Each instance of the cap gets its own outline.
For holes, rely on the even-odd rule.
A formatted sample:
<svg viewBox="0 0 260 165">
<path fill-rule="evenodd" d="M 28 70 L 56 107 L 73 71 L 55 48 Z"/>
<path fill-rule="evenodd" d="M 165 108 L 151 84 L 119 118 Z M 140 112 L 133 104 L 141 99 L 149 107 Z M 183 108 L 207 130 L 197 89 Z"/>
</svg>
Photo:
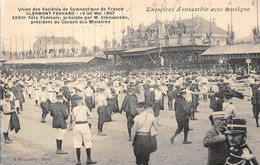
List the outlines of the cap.
<svg viewBox="0 0 260 165">
<path fill-rule="evenodd" d="M 128 93 L 132 93 L 136 90 L 134 88 L 130 87 L 127 89 Z"/>
<path fill-rule="evenodd" d="M 74 99 L 77 100 L 82 100 L 84 98 L 78 95 L 74 95 Z"/>
<path fill-rule="evenodd" d="M 112 82 L 108 82 L 107 85 L 108 86 L 112 86 L 114 84 Z"/>
<path fill-rule="evenodd" d="M 134 85 L 135 83 L 134 82 L 130 82 L 130 85 Z"/>
<path fill-rule="evenodd" d="M 99 88 L 100 93 L 101 92 L 105 91 L 105 88 Z"/>
<path fill-rule="evenodd" d="M 216 111 L 218 112 L 213 112 L 212 115 L 214 119 L 225 119 L 225 112 L 223 111 Z"/>
<path fill-rule="evenodd" d="M 227 120 L 227 132 L 226 130 L 225 134 L 235 134 L 246 133 L 247 131 L 246 120 L 244 119 L 231 119 Z"/>
<path fill-rule="evenodd" d="M 63 99 L 63 95 L 59 93 L 59 94 L 56 95 L 56 98 L 59 99 Z"/>
</svg>

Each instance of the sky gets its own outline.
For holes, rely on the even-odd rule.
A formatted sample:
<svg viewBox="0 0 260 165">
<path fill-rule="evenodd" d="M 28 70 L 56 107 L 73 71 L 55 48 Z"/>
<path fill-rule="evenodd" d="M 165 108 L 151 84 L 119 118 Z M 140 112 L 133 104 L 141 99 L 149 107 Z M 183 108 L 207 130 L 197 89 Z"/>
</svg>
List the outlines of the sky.
<svg viewBox="0 0 260 165">
<path fill-rule="evenodd" d="M 15 52 L 17 44 L 17 50 L 22 51 L 23 49 L 22 38 L 24 38 L 24 50 L 30 50 L 29 38 L 31 38 L 31 45 L 35 42 L 38 36 L 44 36 L 45 32 L 47 36 L 52 36 L 55 31 L 55 36 L 62 37 L 62 27 L 63 29 L 64 37 L 72 36 L 72 24 L 54 25 L 31 25 L 29 20 L 13 20 L 12 16 L 26 15 L 23 12 L 19 12 L 17 8 L 50 7 L 58 7 L 62 8 L 65 7 L 72 8 L 82 7 L 86 8 L 91 7 L 95 8 L 108 7 L 125 7 L 124 14 L 130 17 L 130 0 L 1 0 L 1 49 L 10 50 L 10 37 L 11 39 L 11 50 Z M 122 20 L 115 20 L 113 25 L 112 20 L 110 24 L 96 26 L 96 36 L 95 36 L 93 24 L 79 25 L 73 25 L 74 38 L 82 44 L 84 39 L 85 44 L 90 50 L 95 44 L 95 40 L 97 46 L 103 47 L 103 40 L 106 38 L 112 41 L 113 35 L 113 26 L 114 26 L 115 38 L 119 41 L 122 37 Z M 236 35 L 236 39 L 244 38 L 252 35 L 252 29 L 257 25 L 256 2 L 253 3 L 253 0 L 232 0 L 232 7 L 235 8 L 239 7 L 249 9 L 249 11 L 235 11 L 232 13 L 233 19 L 233 28 Z M 142 23 L 147 26 L 154 22 L 156 13 L 154 12 L 147 12 L 147 8 L 150 7 L 160 7 L 164 6 L 164 1 L 166 1 L 166 7 L 171 8 L 178 8 L 179 6 L 178 0 L 131 0 L 132 6 L 132 20 L 133 28 L 136 29 Z M 210 1 L 211 8 L 223 8 L 230 7 L 230 0 L 186 0 L 180 0 L 180 6 L 184 8 L 191 8 L 193 3 L 193 8 L 205 7 L 209 8 L 209 1 Z M 222 11 L 211 11 L 211 17 L 216 19 L 216 25 L 225 30 L 227 30 L 227 24 L 231 22 L 231 12 Z M 183 19 L 192 18 L 192 12 L 180 12 L 174 11 L 172 12 L 167 12 L 167 18 L 169 22 L 175 18 L 179 20 L 179 16 Z M 194 12 L 194 16 L 199 16 L 209 20 L 210 16 L 209 11 L 207 12 Z M 159 20 L 164 21 L 166 20 L 166 16 L 165 12 L 157 12 L 157 16 Z M 124 28 L 131 24 L 131 19 L 127 20 L 124 20 Z M 82 31 L 84 27 L 84 38 Z M 119 11 L 116 15 L 121 15 Z"/>
</svg>

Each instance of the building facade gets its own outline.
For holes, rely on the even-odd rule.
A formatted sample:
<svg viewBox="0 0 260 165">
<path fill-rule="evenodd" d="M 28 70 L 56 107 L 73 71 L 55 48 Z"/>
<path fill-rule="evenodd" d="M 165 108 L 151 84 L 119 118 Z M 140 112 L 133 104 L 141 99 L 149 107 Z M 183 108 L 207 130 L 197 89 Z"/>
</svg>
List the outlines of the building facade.
<svg viewBox="0 0 260 165">
<path fill-rule="evenodd" d="M 50 55 L 59 57 L 66 56 L 73 56 L 81 54 L 81 46 L 79 42 L 73 38 L 71 37 L 57 37 L 51 36 L 53 37 L 39 37 L 33 45 L 33 50 L 38 53 L 36 54 L 45 55 Z"/>
</svg>

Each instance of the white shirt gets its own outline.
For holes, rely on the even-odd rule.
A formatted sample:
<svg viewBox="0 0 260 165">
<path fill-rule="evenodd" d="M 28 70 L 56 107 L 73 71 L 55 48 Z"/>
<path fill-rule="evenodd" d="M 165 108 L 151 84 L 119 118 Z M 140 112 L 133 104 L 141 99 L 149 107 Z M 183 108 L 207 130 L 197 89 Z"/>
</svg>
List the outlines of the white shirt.
<svg viewBox="0 0 260 165">
<path fill-rule="evenodd" d="M 75 117 L 75 121 L 87 121 L 87 114 L 89 114 L 89 116 L 93 118 L 93 117 L 87 106 L 81 105 L 80 106 L 74 107 L 73 110 L 73 114 Z"/>
<path fill-rule="evenodd" d="M 167 94 L 167 90 L 168 90 L 167 86 L 163 85 L 162 85 L 160 89 L 160 90 L 163 94 Z"/>
<path fill-rule="evenodd" d="M 98 94 L 96 97 L 95 102 L 97 107 L 106 106 L 107 105 L 107 101 L 105 96 L 102 94 Z"/>
<path fill-rule="evenodd" d="M 113 98 L 112 95 L 110 88 L 105 88 L 105 90 L 104 94 L 106 98 Z"/>
<path fill-rule="evenodd" d="M 236 116 L 235 113 L 234 109 L 235 111 L 235 106 L 229 102 L 224 102 L 223 105 L 223 110 L 225 113 L 225 118 L 227 118 L 231 116 Z"/>
<path fill-rule="evenodd" d="M 6 101 L 5 99 L 2 103 L 3 112 L 6 113 L 8 113 L 12 112 L 11 109 L 11 103 Z"/>
<path fill-rule="evenodd" d="M 142 112 L 134 118 L 134 125 L 138 126 L 137 127 L 137 132 L 149 132 L 150 130 L 150 128 L 155 119 L 153 115 L 152 114 L 145 111 Z M 146 116 L 147 114 L 147 118 Z"/>
<path fill-rule="evenodd" d="M 42 91 L 40 95 L 39 94 L 39 98 L 40 102 L 46 102 L 48 98 L 48 97 L 45 91 Z"/>
<path fill-rule="evenodd" d="M 93 88 L 92 90 L 90 86 L 86 88 L 85 91 L 85 96 L 88 97 L 92 97 L 94 93 L 93 90 Z"/>
<path fill-rule="evenodd" d="M 187 95 L 186 95 L 185 99 L 189 102 L 192 102 L 192 92 L 190 90 L 186 90 Z"/>
<path fill-rule="evenodd" d="M 157 90 L 154 90 L 155 96 L 155 100 L 157 100 L 157 101 L 162 99 L 162 94 L 159 90 L 155 89 Z"/>
</svg>

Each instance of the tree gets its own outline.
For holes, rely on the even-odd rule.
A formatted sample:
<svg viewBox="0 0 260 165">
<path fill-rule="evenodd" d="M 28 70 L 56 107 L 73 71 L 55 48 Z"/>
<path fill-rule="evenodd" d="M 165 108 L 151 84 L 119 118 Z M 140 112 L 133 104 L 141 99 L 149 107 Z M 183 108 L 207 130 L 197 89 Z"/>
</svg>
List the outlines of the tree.
<svg viewBox="0 0 260 165">
<path fill-rule="evenodd" d="M 99 51 L 99 47 L 97 46 L 93 46 L 93 50 L 94 52 L 98 52 Z"/>
<path fill-rule="evenodd" d="M 88 47 L 84 46 L 82 48 L 82 54 L 86 54 L 87 50 L 87 48 Z"/>
</svg>

